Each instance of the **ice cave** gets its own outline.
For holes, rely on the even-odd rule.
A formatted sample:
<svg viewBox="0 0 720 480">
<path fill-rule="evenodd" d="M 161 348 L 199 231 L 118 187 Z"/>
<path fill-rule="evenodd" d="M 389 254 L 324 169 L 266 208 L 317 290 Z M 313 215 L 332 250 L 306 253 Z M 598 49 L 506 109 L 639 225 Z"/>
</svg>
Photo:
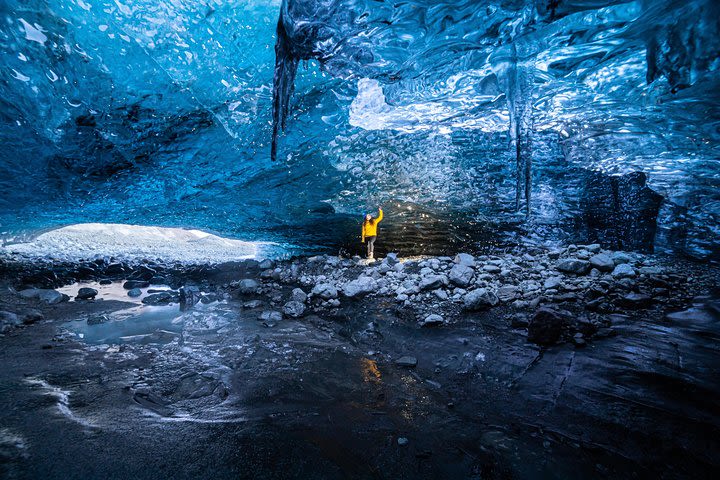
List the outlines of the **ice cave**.
<svg viewBox="0 0 720 480">
<path fill-rule="evenodd" d="M 1 0 L 0 13 L 0 478 L 15 479 L 542 479 L 715 478 L 720 472 L 720 2 L 714 0 Z"/>
</svg>

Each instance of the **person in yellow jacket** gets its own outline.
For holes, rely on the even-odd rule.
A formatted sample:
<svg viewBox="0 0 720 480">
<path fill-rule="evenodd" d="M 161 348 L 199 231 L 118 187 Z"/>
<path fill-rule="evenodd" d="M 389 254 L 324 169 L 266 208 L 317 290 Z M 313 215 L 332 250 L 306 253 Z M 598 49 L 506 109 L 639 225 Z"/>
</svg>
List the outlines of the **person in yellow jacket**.
<svg viewBox="0 0 720 480">
<path fill-rule="evenodd" d="M 374 256 L 374 244 L 377 237 L 377 228 L 378 224 L 383 218 L 383 211 L 380 207 L 377 219 L 371 216 L 373 215 L 367 214 L 362 225 L 362 240 L 363 244 L 367 239 L 367 258 L 372 259 Z"/>
</svg>

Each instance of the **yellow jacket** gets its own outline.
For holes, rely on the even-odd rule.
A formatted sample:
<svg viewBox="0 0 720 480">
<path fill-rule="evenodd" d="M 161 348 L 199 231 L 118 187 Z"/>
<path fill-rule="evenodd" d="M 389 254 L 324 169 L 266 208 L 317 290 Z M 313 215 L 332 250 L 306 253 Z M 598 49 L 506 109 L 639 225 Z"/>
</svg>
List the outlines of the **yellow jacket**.
<svg viewBox="0 0 720 480">
<path fill-rule="evenodd" d="M 379 222 L 383 220 L 383 213 L 382 209 L 379 209 L 379 214 L 377 218 L 371 223 L 364 220 L 362 226 L 362 241 L 365 242 L 365 237 L 376 236 L 377 234 L 377 226 Z"/>
</svg>

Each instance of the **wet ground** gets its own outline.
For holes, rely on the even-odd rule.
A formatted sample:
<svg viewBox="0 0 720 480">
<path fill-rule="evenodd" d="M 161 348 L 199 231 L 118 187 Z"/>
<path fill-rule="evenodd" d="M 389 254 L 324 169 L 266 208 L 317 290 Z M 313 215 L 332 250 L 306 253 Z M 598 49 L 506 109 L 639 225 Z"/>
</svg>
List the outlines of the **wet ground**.
<svg viewBox="0 0 720 480">
<path fill-rule="evenodd" d="M 224 299 L 181 311 L 177 305 L 149 306 L 123 295 L 118 283 L 98 287 L 100 300 L 44 307 L 45 321 L 11 332 L 0 340 L 0 469 L 4 478 L 543 478 L 708 478 L 720 470 L 720 322 L 664 318 L 663 312 L 650 310 L 632 316 L 614 315 L 611 324 L 582 349 L 568 344 L 542 349 L 527 342 L 525 332 L 508 327 L 509 306 L 486 312 L 461 314 L 452 325 L 427 329 L 407 320 L 395 303 L 373 297 L 345 303 L 337 312 L 266 324 L 257 319 L 264 307 L 244 308 L 239 300 Z M 401 367 L 396 360 L 407 355 L 418 358 L 416 368 Z"/>
</svg>

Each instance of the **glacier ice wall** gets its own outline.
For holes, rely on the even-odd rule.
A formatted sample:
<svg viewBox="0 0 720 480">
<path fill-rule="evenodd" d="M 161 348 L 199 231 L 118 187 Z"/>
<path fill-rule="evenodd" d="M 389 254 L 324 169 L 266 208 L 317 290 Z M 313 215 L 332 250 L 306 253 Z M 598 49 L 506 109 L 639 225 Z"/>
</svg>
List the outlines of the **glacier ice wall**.
<svg viewBox="0 0 720 480">
<path fill-rule="evenodd" d="M 656 239 L 658 246 L 706 257 L 717 254 L 720 229 L 719 104 L 720 4 L 711 0 L 456 0 L 452 1 L 310 0 L 203 0 L 6 0 L 0 5 L 1 71 L 0 231 L 5 239 L 39 229 L 79 222 L 131 223 L 201 228 L 244 239 L 285 241 L 302 245 L 336 245 L 351 238 L 359 214 L 382 203 L 389 206 L 388 240 L 422 242 L 438 229 L 482 229 L 497 223 L 514 225 L 530 241 L 565 236 L 579 241 L 592 235 L 583 226 L 590 191 L 593 196 L 608 176 L 645 172 L 649 187 L 663 196 Z"/>
</svg>

